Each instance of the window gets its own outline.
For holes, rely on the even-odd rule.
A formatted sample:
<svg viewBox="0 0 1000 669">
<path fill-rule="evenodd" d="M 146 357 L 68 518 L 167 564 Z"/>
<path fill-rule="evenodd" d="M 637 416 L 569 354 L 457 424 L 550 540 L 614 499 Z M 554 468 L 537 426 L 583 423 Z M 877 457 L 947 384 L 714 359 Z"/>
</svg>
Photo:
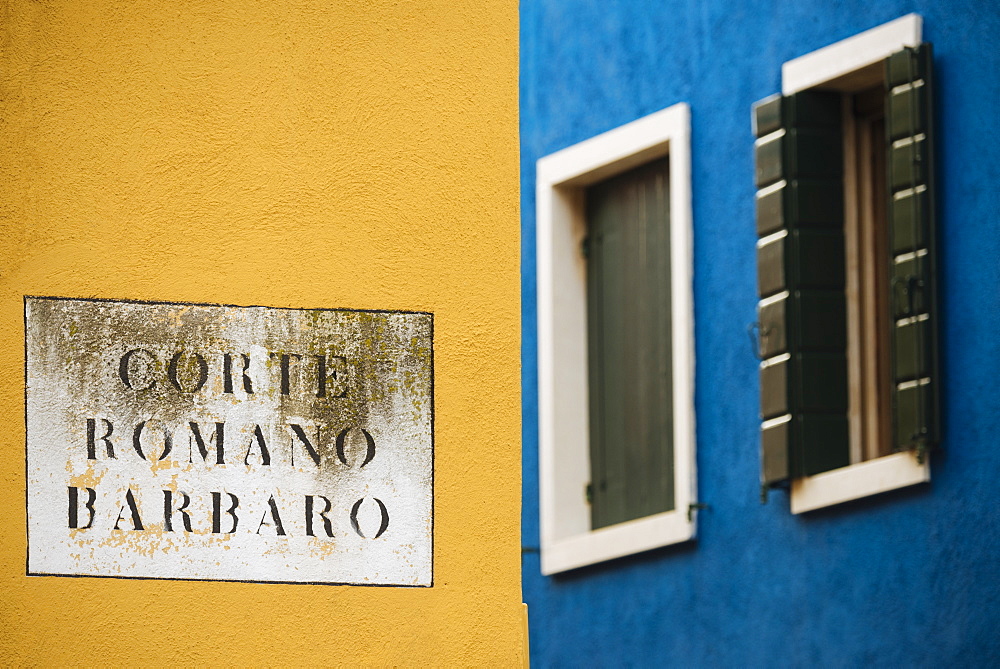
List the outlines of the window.
<svg viewBox="0 0 1000 669">
<path fill-rule="evenodd" d="M 693 323 L 691 253 L 691 205 L 688 106 L 681 103 L 540 159 L 537 165 L 537 248 L 538 258 L 541 562 L 546 575 L 690 539 L 696 530 L 692 504 L 695 500 L 693 378 Z"/>
<path fill-rule="evenodd" d="M 931 136 L 931 45 L 921 43 L 921 17 L 910 15 L 789 62 L 782 67 L 782 94 L 755 104 L 758 260 L 763 487 L 790 484 L 792 512 L 799 513 L 930 480 L 926 452 L 938 439 Z"/>
</svg>

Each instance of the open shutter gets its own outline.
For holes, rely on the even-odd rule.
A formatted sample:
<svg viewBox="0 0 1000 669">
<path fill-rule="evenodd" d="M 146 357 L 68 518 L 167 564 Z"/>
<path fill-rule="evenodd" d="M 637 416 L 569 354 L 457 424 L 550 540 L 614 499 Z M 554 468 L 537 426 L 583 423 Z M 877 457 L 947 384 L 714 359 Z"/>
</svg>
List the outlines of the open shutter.
<svg viewBox="0 0 1000 669">
<path fill-rule="evenodd" d="M 768 98 L 754 105 L 756 201 L 759 300 L 758 319 L 760 349 L 762 485 L 766 487 L 849 464 L 845 281 L 844 272 L 843 159 L 840 98 L 838 93 L 807 91 L 788 96 Z"/>
<path fill-rule="evenodd" d="M 932 46 L 923 44 L 916 48 L 906 48 L 885 60 L 887 134 L 891 265 L 890 269 L 893 317 L 892 366 L 893 446 L 896 451 L 915 449 L 921 457 L 938 439 L 936 295 L 935 278 L 932 130 Z"/>
</svg>

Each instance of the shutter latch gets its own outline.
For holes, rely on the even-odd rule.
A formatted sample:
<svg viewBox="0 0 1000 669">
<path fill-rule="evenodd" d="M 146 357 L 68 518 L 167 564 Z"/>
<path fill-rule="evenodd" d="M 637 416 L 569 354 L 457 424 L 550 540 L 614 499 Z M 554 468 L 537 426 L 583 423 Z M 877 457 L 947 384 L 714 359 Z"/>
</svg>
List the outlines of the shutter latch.
<svg viewBox="0 0 1000 669">
<path fill-rule="evenodd" d="M 753 354 L 758 360 L 763 360 L 763 345 L 771 331 L 771 328 L 768 328 L 758 321 L 756 321 L 747 326 L 747 330 Z"/>
<path fill-rule="evenodd" d="M 705 503 L 694 502 L 689 504 L 687 512 L 687 518 L 690 523 L 693 519 L 694 512 L 698 510 L 706 510 L 711 507 Z"/>
<path fill-rule="evenodd" d="M 896 302 L 897 309 L 905 316 L 911 316 L 916 315 L 917 311 L 916 299 L 917 293 L 923 291 L 925 287 L 924 281 L 920 277 L 911 274 L 904 277 L 897 276 L 892 279 L 892 288 Z M 906 312 L 900 311 L 903 305 L 905 305 Z M 902 289 L 902 299 L 900 299 L 900 286 Z"/>
</svg>

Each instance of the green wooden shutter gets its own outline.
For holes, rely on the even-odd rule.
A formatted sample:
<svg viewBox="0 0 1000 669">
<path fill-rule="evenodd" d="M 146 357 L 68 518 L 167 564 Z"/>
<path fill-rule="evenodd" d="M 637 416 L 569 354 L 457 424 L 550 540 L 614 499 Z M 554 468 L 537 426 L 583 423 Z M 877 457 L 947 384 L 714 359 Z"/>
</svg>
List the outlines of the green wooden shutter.
<svg viewBox="0 0 1000 669">
<path fill-rule="evenodd" d="M 893 443 L 895 450 L 917 450 L 920 456 L 938 440 L 937 345 L 935 271 L 932 130 L 932 46 L 923 44 L 916 48 L 906 48 L 885 60 L 888 169 L 891 300 L 894 321 L 892 343 L 892 369 Z"/>
<path fill-rule="evenodd" d="M 592 529 L 674 509 L 672 382 L 671 353 L 670 244 L 668 159 L 661 159 L 622 174 L 587 189 L 586 202 L 588 223 L 587 260 L 587 285 Z"/>
<path fill-rule="evenodd" d="M 837 93 L 805 91 L 790 96 L 769 98 L 754 105 L 756 201 L 758 245 L 759 329 L 762 433 L 761 438 L 761 480 L 763 486 L 774 486 L 795 477 L 814 474 L 849 464 L 847 409 L 846 312 L 844 274 L 843 156 L 840 99 Z"/>
</svg>

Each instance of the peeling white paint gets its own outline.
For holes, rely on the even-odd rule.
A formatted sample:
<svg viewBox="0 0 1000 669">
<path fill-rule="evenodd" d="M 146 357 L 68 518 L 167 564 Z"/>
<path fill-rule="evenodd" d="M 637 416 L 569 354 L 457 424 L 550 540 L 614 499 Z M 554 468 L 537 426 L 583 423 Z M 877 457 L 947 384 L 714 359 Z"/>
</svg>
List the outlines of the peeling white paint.
<svg viewBox="0 0 1000 669">
<path fill-rule="evenodd" d="M 432 584 L 433 478 L 432 316 L 426 313 L 288 309 L 43 298 L 25 298 L 28 504 L 28 574 L 427 586 Z M 218 424 L 222 424 L 222 464 L 217 450 Z"/>
</svg>

